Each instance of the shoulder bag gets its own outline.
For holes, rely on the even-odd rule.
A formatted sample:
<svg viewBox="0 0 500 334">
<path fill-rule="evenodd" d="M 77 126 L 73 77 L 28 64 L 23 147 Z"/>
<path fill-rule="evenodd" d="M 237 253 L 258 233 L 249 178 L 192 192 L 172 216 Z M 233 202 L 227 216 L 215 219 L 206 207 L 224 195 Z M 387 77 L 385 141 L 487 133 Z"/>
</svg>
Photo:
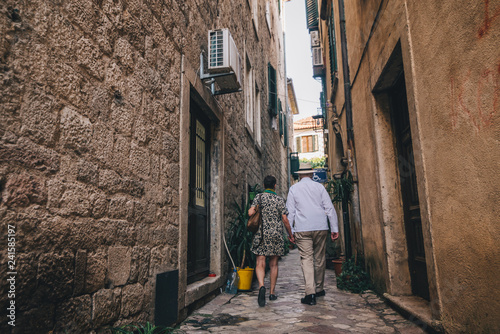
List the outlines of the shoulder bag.
<svg viewBox="0 0 500 334">
<path fill-rule="evenodd" d="M 247 230 L 253 233 L 256 233 L 260 226 L 262 222 L 262 218 L 261 209 L 259 204 L 257 204 L 255 208 L 255 213 L 249 217 L 247 224 Z"/>
</svg>

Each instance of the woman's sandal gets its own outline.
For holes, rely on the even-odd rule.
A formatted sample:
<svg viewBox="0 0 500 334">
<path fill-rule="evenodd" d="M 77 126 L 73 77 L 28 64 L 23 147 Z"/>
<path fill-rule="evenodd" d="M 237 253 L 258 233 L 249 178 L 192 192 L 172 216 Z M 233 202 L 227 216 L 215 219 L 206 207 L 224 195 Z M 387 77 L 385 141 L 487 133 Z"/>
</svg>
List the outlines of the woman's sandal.
<svg viewBox="0 0 500 334">
<path fill-rule="evenodd" d="M 277 296 L 273 294 L 270 294 L 269 296 L 269 300 L 276 300 L 277 298 Z"/>
</svg>

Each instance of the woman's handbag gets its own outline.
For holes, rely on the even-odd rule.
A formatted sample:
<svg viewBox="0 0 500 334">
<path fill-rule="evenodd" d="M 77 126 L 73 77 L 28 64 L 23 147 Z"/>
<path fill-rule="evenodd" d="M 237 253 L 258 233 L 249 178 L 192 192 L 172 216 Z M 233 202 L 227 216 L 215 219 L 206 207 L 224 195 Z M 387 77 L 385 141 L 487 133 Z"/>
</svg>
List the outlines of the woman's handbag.
<svg viewBox="0 0 500 334">
<path fill-rule="evenodd" d="M 262 220 L 261 210 L 258 203 L 255 208 L 255 213 L 251 216 L 249 218 L 247 224 L 247 230 L 253 233 L 256 233 L 259 228 L 260 224 L 261 226 Z"/>
</svg>

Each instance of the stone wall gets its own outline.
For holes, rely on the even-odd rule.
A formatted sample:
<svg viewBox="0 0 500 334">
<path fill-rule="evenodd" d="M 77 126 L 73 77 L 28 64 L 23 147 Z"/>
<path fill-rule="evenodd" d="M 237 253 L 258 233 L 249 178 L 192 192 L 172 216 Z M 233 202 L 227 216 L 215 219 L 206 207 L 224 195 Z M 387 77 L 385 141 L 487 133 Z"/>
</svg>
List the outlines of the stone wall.
<svg viewBox="0 0 500 334">
<path fill-rule="evenodd" d="M 276 131 L 270 128 L 271 119 L 267 111 L 267 62 L 271 62 L 284 78 L 282 37 L 277 7 L 273 4 L 273 27 L 270 34 L 266 29 L 264 4 L 259 2 L 259 32 L 253 32 L 249 2 L 181 1 L 104 0 L 100 1 L 8 1 L 1 3 L 0 28 L 0 194 L 1 244 L 0 277 L 6 277 L 7 269 L 6 251 L 8 224 L 16 227 L 16 327 L 10 327 L 2 320 L 0 329 L 2 333 L 83 332 L 133 322 L 154 321 L 154 278 L 156 273 L 185 266 L 179 262 L 179 207 L 186 204 L 179 201 L 179 158 L 181 74 L 181 56 L 185 56 L 191 64 L 199 64 L 199 53 L 207 48 L 207 30 L 215 28 L 230 28 L 243 60 L 243 49 L 252 57 L 262 91 L 262 147 L 257 149 L 251 136 L 245 132 L 244 94 L 238 93 L 216 97 L 223 114 L 226 129 L 224 171 L 225 196 L 223 205 L 226 218 L 233 215 L 232 201 L 245 193 L 248 185 L 261 181 L 265 174 L 274 173 L 283 187 L 286 183 L 286 151 Z M 7 286 L 2 284 L 0 290 L 0 308 L 8 307 Z"/>
</svg>

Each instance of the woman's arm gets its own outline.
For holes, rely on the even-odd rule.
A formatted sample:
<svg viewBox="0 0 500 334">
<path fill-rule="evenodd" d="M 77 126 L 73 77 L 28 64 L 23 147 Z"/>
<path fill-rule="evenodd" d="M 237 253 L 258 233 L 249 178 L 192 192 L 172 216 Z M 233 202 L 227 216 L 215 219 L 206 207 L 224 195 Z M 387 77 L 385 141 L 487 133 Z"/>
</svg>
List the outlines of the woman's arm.
<svg viewBox="0 0 500 334">
<path fill-rule="evenodd" d="M 248 215 L 251 216 L 256 212 L 256 208 L 255 207 L 251 207 L 248 211 Z"/>
<path fill-rule="evenodd" d="M 287 215 L 283 214 L 282 217 L 283 222 L 288 234 L 290 242 L 295 243 L 295 241 L 291 228 Z"/>
</svg>

